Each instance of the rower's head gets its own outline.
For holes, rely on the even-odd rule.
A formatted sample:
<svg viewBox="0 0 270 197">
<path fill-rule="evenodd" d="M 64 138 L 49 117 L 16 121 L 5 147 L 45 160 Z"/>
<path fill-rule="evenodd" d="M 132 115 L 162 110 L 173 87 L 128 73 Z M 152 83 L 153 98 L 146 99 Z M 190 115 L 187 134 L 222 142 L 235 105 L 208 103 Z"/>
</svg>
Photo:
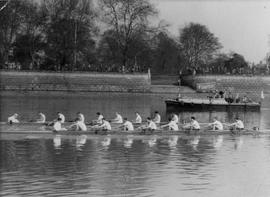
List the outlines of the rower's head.
<svg viewBox="0 0 270 197">
<path fill-rule="evenodd" d="M 13 115 L 16 119 L 18 116 L 18 114 L 16 113 Z"/>
<path fill-rule="evenodd" d="M 218 119 L 219 118 L 215 117 L 214 116 L 213 121 L 217 121 Z"/>
<path fill-rule="evenodd" d="M 80 115 L 81 113 L 82 112 L 77 112 L 77 115 Z"/>
<path fill-rule="evenodd" d="M 128 120 L 125 116 L 124 121 L 124 122 L 128 121 Z"/>
<path fill-rule="evenodd" d="M 75 119 L 75 122 L 77 122 L 81 121 L 81 118 L 79 117 Z"/>
<path fill-rule="evenodd" d="M 159 112 L 157 111 L 153 112 L 156 114 L 159 114 Z"/>
<path fill-rule="evenodd" d="M 138 116 L 140 114 L 137 112 L 134 113 Z"/>
<path fill-rule="evenodd" d="M 62 112 L 57 112 L 57 115 L 60 115 L 61 113 Z"/>
<path fill-rule="evenodd" d="M 170 116 L 168 119 L 169 122 L 173 120 L 172 119 Z"/>
<path fill-rule="evenodd" d="M 238 118 L 240 117 L 236 117 L 235 119 L 236 121 L 241 119 Z"/>
<path fill-rule="evenodd" d="M 96 115 L 98 115 L 98 116 L 102 114 L 99 112 L 97 112 Z"/>
<path fill-rule="evenodd" d="M 191 119 L 192 121 L 196 120 L 194 116 L 192 116 Z"/>
<path fill-rule="evenodd" d="M 151 118 L 149 117 L 147 117 L 147 122 L 150 122 L 151 120 Z"/>
</svg>

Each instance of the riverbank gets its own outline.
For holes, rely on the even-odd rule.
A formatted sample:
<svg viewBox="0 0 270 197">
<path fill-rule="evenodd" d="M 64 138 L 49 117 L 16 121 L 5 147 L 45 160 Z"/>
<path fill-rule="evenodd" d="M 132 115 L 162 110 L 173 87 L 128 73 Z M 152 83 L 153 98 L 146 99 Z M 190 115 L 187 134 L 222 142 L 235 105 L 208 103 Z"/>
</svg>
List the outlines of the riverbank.
<svg viewBox="0 0 270 197">
<path fill-rule="evenodd" d="M 0 90 L 23 91 L 65 91 L 88 92 L 150 92 L 151 82 L 151 77 L 148 73 L 132 74 L 110 73 L 99 73 L 77 72 L 32 72 L 26 71 L 0 71 Z"/>
<path fill-rule="evenodd" d="M 230 92 L 241 95 L 248 94 L 248 96 L 257 98 L 260 97 L 261 91 L 264 91 L 264 93 L 270 93 L 270 77 L 268 76 L 250 76 L 230 75 L 198 75 L 194 76 L 186 76 L 182 77 L 182 84 L 186 85 L 192 88 L 198 92 L 208 92 L 214 90 L 230 91 Z"/>
<path fill-rule="evenodd" d="M 78 72 L 45 72 L 23 71 L 0 71 L 0 91 L 19 91 L 28 92 L 26 91 L 34 92 L 38 91 L 53 92 L 57 91 L 62 92 L 103 92 L 136 93 L 165 94 L 191 93 L 196 92 L 188 87 L 175 85 L 178 78 L 175 76 L 170 76 L 154 77 L 153 84 L 152 83 L 150 71 L 149 73 L 124 74 L 118 73 L 100 73 Z"/>
</svg>

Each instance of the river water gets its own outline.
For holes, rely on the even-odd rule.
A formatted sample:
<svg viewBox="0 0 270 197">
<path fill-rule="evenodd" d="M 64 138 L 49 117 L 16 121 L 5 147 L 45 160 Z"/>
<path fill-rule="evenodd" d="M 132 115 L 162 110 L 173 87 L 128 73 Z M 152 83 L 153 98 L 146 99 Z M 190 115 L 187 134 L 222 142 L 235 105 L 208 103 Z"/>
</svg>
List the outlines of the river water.
<svg viewBox="0 0 270 197">
<path fill-rule="evenodd" d="M 172 136 L 168 137 L 152 136 L 72 136 L 50 135 L 39 136 L 23 135 L 2 135 L 0 157 L 0 196 L 154 196 L 221 196 L 266 197 L 270 196 L 270 135 L 252 136 L 235 136 L 231 135 L 217 136 Z M 6 121 L 6 116 L 19 112 L 21 121 L 28 121 L 37 118 L 37 113 L 42 110 L 47 116 L 48 120 L 55 118 L 57 110 L 63 112 L 68 120 L 73 120 L 78 111 L 84 113 L 87 121 L 95 118 L 95 113 L 100 111 L 109 119 L 113 117 L 115 112 L 119 112 L 130 119 L 134 119 L 134 111 L 140 112 L 144 118 L 151 116 L 156 109 L 161 113 L 164 122 L 168 116 L 165 105 L 164 99 L 171 96 L 163 95 L 120 94 L 92 93 L 83 94 L 65 93 L 19 93 L 8 92 L 2 93 L 0 102 L 1 112 L 0 121 Z M 267 94 L 261 112 L 251 112 L 247 113 L 237 112 L 229 113 L 225 112 L 179 113 L 180 121 L 186 121 L 192 114 L 201 122 L 209 122 L 212 118 L 217 116 L 222 122 L 231 122 L 236 115 L 243 119 L 247 128 L 257 126 L 263 129 L 270 129 L 270 100 Z"/>
</svg>

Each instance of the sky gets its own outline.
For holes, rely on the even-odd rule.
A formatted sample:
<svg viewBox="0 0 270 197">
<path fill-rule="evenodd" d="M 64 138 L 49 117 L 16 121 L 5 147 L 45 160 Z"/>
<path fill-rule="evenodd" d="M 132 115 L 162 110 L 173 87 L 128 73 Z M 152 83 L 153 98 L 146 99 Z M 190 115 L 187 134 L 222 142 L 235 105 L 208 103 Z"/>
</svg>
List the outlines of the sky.
<svg viewBox="0 0 270 197">
<path fill-rule="evenodd" d="M 207 26 L 209 30 L 217 36 L 223 46 L 222 52 L 235 52 L 244 56 L 247 61 L 257 63 L 265 58 L 266 54 L 270 52 L 270 0 L 193 0 L 152 0 L 152 1 L 159 11 L 159 19 L 165 21 L 170 24 L 169 29 L 170 33 L 174 36 L 179 36 L 179 30 L 189 23 L 192 22 L 199 23 Z"/>
</svg>

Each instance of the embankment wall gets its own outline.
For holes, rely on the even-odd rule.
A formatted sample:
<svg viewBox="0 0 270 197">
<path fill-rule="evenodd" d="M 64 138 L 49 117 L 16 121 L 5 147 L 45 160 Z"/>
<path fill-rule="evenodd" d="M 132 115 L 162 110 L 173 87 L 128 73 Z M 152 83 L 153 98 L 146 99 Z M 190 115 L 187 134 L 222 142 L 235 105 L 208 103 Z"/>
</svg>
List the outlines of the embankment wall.
<svg viewBox="0 0 270 197">
<path fill-rule="evenodd" d="M 266 76 L 250 76 L 228 75 L 197 75 L 195 76 L 186 76 L 182 78 L 182 82 L 186 85 L 187 85 L 199 91 L 202 90 L 206 90 L 207 88 L 219 90 L 225 90 L 230 91 L 234 93 L 244 94 L 247 93 L 251 95 L 249 96 L 257 96 L 261 93 L 262 89 L 265 93 L 270 93 L 270 77 Z"/>
<path fill-rule="evenodd" d="M 150 92 L 151 82 L 151 78 L 149 74 L 131 74 L 109 73 L 97 73 L 75 72 L 47 72 L 5 71 L 0 71 L 0 90 L 29 91 L 69 91 L 92 92 Z"/>
</svg>

